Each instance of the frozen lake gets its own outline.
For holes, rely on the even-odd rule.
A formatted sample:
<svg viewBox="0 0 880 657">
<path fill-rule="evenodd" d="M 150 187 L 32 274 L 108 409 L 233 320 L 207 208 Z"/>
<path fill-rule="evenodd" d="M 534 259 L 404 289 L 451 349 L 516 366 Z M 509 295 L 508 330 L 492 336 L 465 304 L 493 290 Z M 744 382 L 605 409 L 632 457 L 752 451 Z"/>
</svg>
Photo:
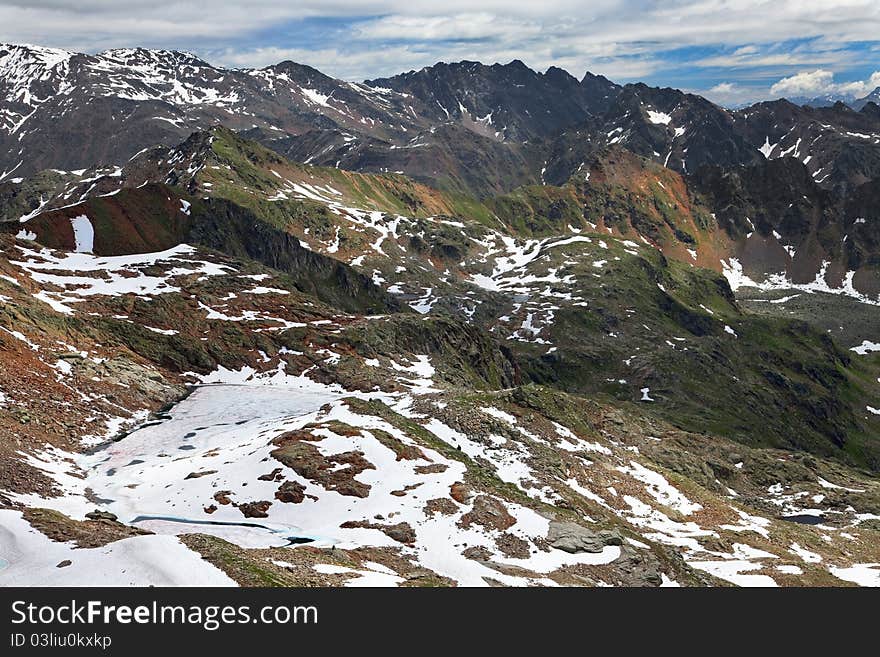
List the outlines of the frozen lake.
<svg viewBox="0 0 880 657">
<path fill-rule="evenodd" d="M 325 404 L 342 396 L 326 390 L 305 390 L 287 386 L 231 385 L 201 385 L 167 413 L 168 419 L 148 422 L 122 439 L 84 458 L 80 465 L 87 473 L 88 486 L 102 508 L 117 515 L 121 521 L 134 524 L 158 533 L 176 534 L 196 531 L 218 535 L 243 545 L 284 545 L 301 539 L 297 527 L 257 521 L 248 522 L 237 509 L 221 506 L 215 515 L 206 515 L 201 507 L 218 491 L 207 476 L 203 481 L 193 475 L 222 470 L 231 488 L 239 489 L 263 470 L 272 471 L 272 463 L 264 463 L 271 439 L 296 422 L 301 426 L 303 417 L 315 413 Z"/>
</svg>

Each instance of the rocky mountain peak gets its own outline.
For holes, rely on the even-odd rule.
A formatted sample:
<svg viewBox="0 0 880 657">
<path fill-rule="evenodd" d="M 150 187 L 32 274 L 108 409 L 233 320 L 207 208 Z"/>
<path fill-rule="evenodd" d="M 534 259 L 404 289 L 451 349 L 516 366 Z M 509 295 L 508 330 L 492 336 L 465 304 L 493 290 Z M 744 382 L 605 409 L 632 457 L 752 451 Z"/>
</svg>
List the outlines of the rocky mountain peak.
<svg viewBox="0 0 880 657">
<path fill-rule="evenodd" d="M 102 51 L 97 57 L 113 61 L 125 66 L 141 66 L 155 63 L 178 67 L 190 66 L 198 68 L 213 68 L 210 64 L 192 53 L 184 51 L 157 49 L 138 48 L 119 48 Z"/>
</svg>

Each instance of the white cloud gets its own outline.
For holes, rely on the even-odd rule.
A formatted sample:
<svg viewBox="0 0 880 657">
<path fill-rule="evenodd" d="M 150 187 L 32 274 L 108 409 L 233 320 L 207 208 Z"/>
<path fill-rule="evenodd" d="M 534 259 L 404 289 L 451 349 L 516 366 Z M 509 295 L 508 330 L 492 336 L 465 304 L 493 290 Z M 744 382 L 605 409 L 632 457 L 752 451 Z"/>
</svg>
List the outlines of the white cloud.
<svg viewBox="0 0 880 657">
<path fill-rule="evenodd" d="M 732 106 L 738 104 L 742 99 L 746 92 L 739 85 L 729 82 L 721 82 L 707 89 L 699 90 L 694 90 L 694 92 L 721 106 Z"/>
<path fill-rule="evenodd" d="M 804 71 L 788 77 L 783 78 L 771 86 L 769 93 L 773 96 L 795 97 L 800 96 L 810 97 L 828 94 L 834 94 L 851 95 L 857 97 L 865 96 L 880 85 L 880 71 L 875 72 L 866 80 L 842 83 L 835 82 L 834 72 L 823 69 L 817 69 L 810 71 Z"/>
<path fill-rule="evenodd" d="M 801 72 L 789 77 L 783 78 L 771 86 L 770 92 L 774 95 L 785 96 L 806 96 L 817 95 L 832 91 L 834 74 L 830 71 L 821 69 Z"/>
<path fill-rule="evenodd" d="M 834 65 L 841 65 L 852 62 L 854 54 L 844 48 L 835 51 L 773 52 L 763 51 L 753 46 L 741 48 L 732 53 L 713 56 L 700 59 L 692 62 L 693 65 L 704 68 L 747 69 L 771 68 L 776 69 L 801 66 Z"/>
<path fill-rule="evenodd" d="M 431 17 L 403 16 L 390 16 L 371 21 L 355 29 L 356 36 L 360 38 L 381 40 L 390 39 L 398 39 L 431 41 L 436 40 L 461 40 L 495 38 L 508 41 L 539 36 L 543 30 L 541 24 L 533 20 L 523 20 L 500 16 L 486 12 L 479 12 Z"/>
<path fill-rule="evenodd" d="M 737 87 L 733 83 L 723 82 L 711 87 L 709 91 L 716 94 L 729 94 L 734 92 Z"/>
<path fill-rule="evenodd" d="M 720 106 L 734 108 L 746 105 L 758 100 L 766 98 L 768 88 L 725 81 L 703 89 L 691 89 L 687 91 L 704 97 Z"/>
<path fill-rule="evenodd" d="M 868 80 L 841 84 L 839 87 L 840 92 L 844 94 L 850 94 L 858 98 L 866 96 L 876 89 L 880 87 L 880 71 L 875 71 Z"/>
</svg>

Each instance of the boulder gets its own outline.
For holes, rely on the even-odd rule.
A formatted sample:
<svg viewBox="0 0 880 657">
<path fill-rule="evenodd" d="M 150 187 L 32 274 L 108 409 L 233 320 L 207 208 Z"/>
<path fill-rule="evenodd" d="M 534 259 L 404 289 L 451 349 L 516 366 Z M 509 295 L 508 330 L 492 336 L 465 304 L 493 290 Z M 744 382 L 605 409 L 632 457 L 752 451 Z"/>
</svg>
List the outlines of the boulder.
<svg viewBox="0 0 880 657">
<path fill-rule="evenodd" d="M 114 514 L 109 512 L 98 510 L 96 510 L 85 514 L 85 517 L 94 520 L 100 520 L 117 521 L 117 516 Z"/>
<path fill-rule="evenodd" d="M 551 521 L 548 532 L 547 540 L 552 547 L 572 554 L 585 552 L 592 553 L 597 553 L 602 551 L 606 545 L 601 535 L 575 523 L 567 522 Z"/>
</svg>

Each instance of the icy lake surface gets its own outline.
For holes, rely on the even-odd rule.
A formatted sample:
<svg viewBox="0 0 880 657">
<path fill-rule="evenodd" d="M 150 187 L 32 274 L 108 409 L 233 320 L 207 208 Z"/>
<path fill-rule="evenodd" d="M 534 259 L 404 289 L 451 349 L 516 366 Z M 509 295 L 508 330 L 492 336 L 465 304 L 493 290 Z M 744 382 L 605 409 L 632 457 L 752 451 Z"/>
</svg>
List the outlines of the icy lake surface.
<svg viewBox="0 0 880 657">
<path fill-rule="evenodd" d="M 313 413 L 336 397 L 326 390 L 317 391 L 283 386 L 231 385 L 202 385 L 167 413 L 168 420 L 152 421 L 118 441 L 87 457 L 81 465 L 88 473 L 88 484 L 103 508 L 117 515 L 121 521 L 137 524 L 158 533 L 178 534 L 187 530 L 185 526 L 190 520 L 194 531 L 216 534 L 245 545 L 283 545 L 300 537 L 296 527 L 274 526 L 270 523 L 249 521 L 236 510 L 233 518 L 224 507 L 214 516 L 193 513 L 190 497 L 194 488 L 209 486 L 209 481 L 186 480 L 190 474 L 222 469 L 236 486 L 253 479 L 255 470 L 272 470 L 272 463 L 258 464 L 266 455 L 254 462 L 255 448 L 262 447 L 288 423 Z M 206 490 L 202 500 L 210 500 L 215 491 Z M 184 481 L 195 486 L 181 486 Z"/>
</svg>

